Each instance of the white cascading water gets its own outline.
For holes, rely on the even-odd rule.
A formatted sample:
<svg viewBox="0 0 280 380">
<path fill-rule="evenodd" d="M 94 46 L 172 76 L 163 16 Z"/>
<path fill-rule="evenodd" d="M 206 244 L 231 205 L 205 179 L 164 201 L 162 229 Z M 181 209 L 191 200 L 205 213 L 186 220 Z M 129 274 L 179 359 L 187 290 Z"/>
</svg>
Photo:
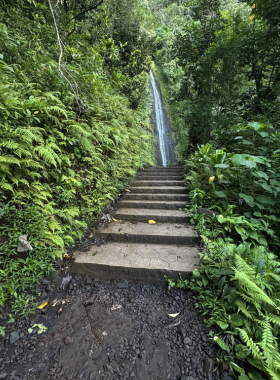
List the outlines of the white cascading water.
<svg viewBox="0 0 280 380">
<path fill-rule="evenodd" d="M 153 72 L 151 70 L 150 75 L 151 85 L 152 85 L 154 96 L 155 105 L 156 121 L 156 126 L 158 133 L 158 137 L 160 149 L 162 160 L 162 164 L 165 168 L 167 165 L 167 159 L 165 142 L 164 137 L 165 132 L 164 121 L 163 108 L 161 98 L 157 88 Z"/>
</svg>

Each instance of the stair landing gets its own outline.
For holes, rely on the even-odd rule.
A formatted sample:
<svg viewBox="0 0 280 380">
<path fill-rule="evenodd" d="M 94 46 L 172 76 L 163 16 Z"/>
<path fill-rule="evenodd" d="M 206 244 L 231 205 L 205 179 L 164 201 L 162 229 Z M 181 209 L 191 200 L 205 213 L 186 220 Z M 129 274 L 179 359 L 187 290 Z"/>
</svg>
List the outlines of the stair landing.
<svg viewBox="0 0 280 380">
<path fill-rule="evenodd" d="M 93 245 L 87 251 L 83 250 L 76 251 L 74 255 L 75 259 L 72 268 L 74 272 L 105 280 L 118 279 L 124 278 L 134 282 L 166 283 L 166 278 L 178 278 L 180 273 L 183 278 L 188 277 L 195 270 L 199 268 L 199 259 L 198 236 L 194 228 L 188 224 L 188 214 L 178 209 L 183 208 L 188 199 L 186 186 L 184 188 L 183 173 L 182 168 L 151 168 L 140 171 L 130 189 L 131 193 L 125 194 L 119 204 L 119 208 L 112 215 L 116 222 L 112 222 L 107 225 L 92 232 L 94 238 L 99 239 L 103 237 L 108 244 L 99 246 Z M 157 224 L 149 224 L 148 220 L 153 220 Z"/>
</svg>

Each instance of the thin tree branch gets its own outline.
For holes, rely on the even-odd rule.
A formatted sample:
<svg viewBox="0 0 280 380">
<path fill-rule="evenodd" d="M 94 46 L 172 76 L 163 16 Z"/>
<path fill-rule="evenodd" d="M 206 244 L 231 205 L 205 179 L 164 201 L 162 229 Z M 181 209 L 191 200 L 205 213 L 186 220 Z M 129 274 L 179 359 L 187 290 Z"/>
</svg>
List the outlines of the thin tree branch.
<svg viewBox="0 0 280 380">
<path fill-rule="evenodd" d="M 79 109 L 81 110 L 79 102 L 79 97 L 78 93 L 72 84 L 69 80 L 64 74 L 61 68 L 61 63 L 63 54 L 63 50 L 61 41 L 57 25 L 51 2 L 51 0 L 48 0 L 49 5 L 52 15 L 56 31 L 58 44 L 59 44 L 60 52 L 58 63 L 58 70 L 63 78 L 67 81 L 71 88 L 75 96 Z"/>
<path fill-rule="evenodd" d="M 72 17 L 72 21 L 74 19 L 76 19 L 85 13 L 92 10 L 97 9 L 97 7 L 101 5 L 102 4 L 104 0 L 101 0 L 99 3 L 94 6 L 87 9 L 79 13 L 79 14 Z"/>
</svg>

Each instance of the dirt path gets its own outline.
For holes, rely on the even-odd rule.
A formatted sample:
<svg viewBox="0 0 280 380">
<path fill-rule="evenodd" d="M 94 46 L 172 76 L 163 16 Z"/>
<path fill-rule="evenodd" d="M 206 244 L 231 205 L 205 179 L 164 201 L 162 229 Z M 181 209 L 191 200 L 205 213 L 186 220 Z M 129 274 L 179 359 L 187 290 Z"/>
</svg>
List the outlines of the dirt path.
<svg viewBox="0 0 280 380">
<path fill-rule="evenodd" d="M 194 305 L 195 301 L 191 292 L 177 290 L 167 291 L 166 287 L 131 283 L 124 280 L 118 283 L 92 280 L 87 277 L 74 276 L 67 296 L 56 290 L 49 292 L 47 298 L 50 305 L 56 299 L 66 301 L 62 313 L 58 314 L 61 302 L 44 313 L 38 309 L 37 314 L 30 319 L 9 325 L 5 340 L 1 339 L 1 364 L 0 379 L 61 379 L 65 380 L 76 379 L 93 380 L 97 379 L 116 380 L 133 379 L 146 380 L 185 380 L 206 379 L 203 368 L 205 358 L 210 357 L 215 359 L 217 352 L 210 340 L 209 332 Z M 35 328 L 31 335 L 27 330 L 35 323 L 40 323 L 48 328 L 46 333 L 38 335 Z M 40 286 L 42 291 L 51 289 L 47 280 L 43 280 Z M 213 379 L 218 379 L 221 374 L 217 370 L 213 375 Z M 42 296 L 38 299 L 39 303 L 46 300 Z M 172 317 L 168 314 L 179 314 Z"/>
</svg>

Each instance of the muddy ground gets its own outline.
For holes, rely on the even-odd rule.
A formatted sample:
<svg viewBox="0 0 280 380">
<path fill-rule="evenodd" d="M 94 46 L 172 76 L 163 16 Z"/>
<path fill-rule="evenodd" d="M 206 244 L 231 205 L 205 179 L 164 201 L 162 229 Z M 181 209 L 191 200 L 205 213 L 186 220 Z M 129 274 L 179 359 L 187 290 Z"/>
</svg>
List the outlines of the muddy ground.
<svg viewBox="0 0 280 380">
<path fill-rule="evenodd" d="M 113 281 L 109 282 L 74 275 L 67 293 L 57 289 L 51 281 L 44 279 L 36 286 L 36 291 L 42 294 L 37 298 L 38 304 L 48 302 L 47 306 L 26 320 L 20 320 L 7 325 L 6 336 L 0 340 L 0 379 L 48 379 L 121 380 L 125 379 L 154 380 L 191 380 L 212 378 L 203 372 L 205 360 L 207 365 L 218 356 L 217 347 L 211 343 L 208 328 L 204 325 L 202 317 L 195 308 L 195 299 L 191 292 L 180 290 L 168 291 L 166 287 L 131 283 L 124 280 L 117 283 Z M 213 374 L 213 379 L 230 379 L 228 372 L 217 369 Z M 34 328 L 31 334 L 27 330 L 36 323 L 48 327 L 46 333 L 38 334 L 38 328 Z M 7 307 L 2 316 L 1 324 L 6 324 L 9 311 Z M 55 283 L 59 285 L 61 278 L 54 272 Z"/>
</svg>

